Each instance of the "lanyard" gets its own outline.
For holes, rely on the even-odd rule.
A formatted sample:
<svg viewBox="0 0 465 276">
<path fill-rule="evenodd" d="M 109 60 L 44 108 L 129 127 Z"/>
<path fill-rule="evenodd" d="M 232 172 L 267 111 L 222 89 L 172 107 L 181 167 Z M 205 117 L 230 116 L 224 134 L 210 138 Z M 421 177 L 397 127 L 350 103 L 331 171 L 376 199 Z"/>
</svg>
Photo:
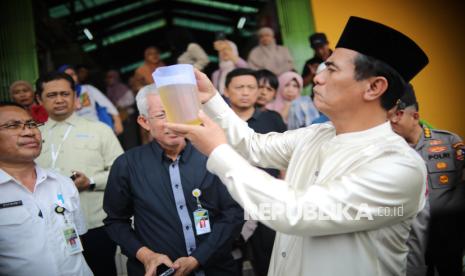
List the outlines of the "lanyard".
<svg viewBox="0 0 465 276">
<path fill-rule="evenodd" d="M 70 133 L 73 126 L 71 125 L 69 125 L 58 147 L 55 152 L 55 145 L 53 142 L 51 145 L 51 153 L 52 161 L 51 168 L 54 169 L 55 169 L 56 163 L 57 160 L 62 146 L 65 140 L 66 140 Z M 51 129 L 49 132 L 49 140 L 51 137 Z"/>
</svg>

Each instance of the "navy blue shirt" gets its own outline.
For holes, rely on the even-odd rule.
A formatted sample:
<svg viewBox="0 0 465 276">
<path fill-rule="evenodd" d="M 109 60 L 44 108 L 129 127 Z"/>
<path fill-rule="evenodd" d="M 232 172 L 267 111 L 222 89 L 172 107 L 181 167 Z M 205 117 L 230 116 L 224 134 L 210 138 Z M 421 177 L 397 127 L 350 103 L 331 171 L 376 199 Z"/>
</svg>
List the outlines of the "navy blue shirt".
<svg viewBox="0 0 465 276">
<path fill-rule="evenodd" d="M 248 126 L 254 130 L 257 133 L 265 134 L 271 132 L 277 132 L 281 133 L 286 131 L 287 127 L 282 118 L 280 114 L 274 111 L 268 110 L 260 110 L 259 108 L 255 108 L 254 114 L 247 120 Z M 271 175 L 277 178 L 280 174 L 280 171 L 276 169 L 263 169 Z"/>
<path fill-rule="evenodd" d="M 115 160 L 111 169 L 104 197 L 104 209 L 107 215 L 104 221 L 105 226 L 111 238 L 121 247 L 124 254 L 128 256 L 128 275 L 143 275 L 144 269 L 143 264 L 136 259 L 136 253 L 141 247 L 145 246 L 155 252 L 167 255 L 173 262 L 178 258 L 191 255 L 197 259 L 206 275 L 234 275 L 234 265 L 231 255 L 231 249 L 232 241 L 239 235 L 243 222 L 243 209 L 232 199 L 227 190 L 217 177 L 206 170 L 207 157 L 201 154 L 188 142 L 177 163 L 180 174 L 182 188 L 186 205 L 191 222 L 189 226 L 181 222 L 173 192 L 173 188 L 177 183 L 171 183 L 169 171 L 169 166 L 174 165 L 172 160 L 166 157 L 158 143 L 152 143 L 132 149 Z M 196 236 L 196 247 L 190 255 L 186 250 L 186 244 L 183 227 L 193 227 L 194 223 L 192 214 L 197 208 L 197 203 L 191 192 L 197 188 L 203 193 L 199 198 L 203 208 L 209 211 L 211 227 L 211 232 L 207 234 Z M 134 229 L 131 228 L 131 219 L 134 215 Z"/>
</svg>

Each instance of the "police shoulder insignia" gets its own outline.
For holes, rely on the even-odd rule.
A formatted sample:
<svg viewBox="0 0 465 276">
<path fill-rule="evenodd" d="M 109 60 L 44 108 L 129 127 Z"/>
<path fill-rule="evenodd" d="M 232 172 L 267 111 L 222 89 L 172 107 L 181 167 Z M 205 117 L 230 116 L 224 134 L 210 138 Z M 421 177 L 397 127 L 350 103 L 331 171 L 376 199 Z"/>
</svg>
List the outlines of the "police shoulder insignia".
<svg viewBox="0 0 465 276">
<path fill-rule="evenodd" d="M 461 148 L 457 148 L 459 149 L 456 149 L 456 159 L 462 161 L 464 160 L 465 150 L 465 149 Z"/>
<path fill-rule="evenodd" d="M 464 145 L 463 140 L 452 145 L 453 149 L 454 148 L 456 155 L 456 159 L 460 161 L 462 161 L 464 160 L 465 152 L 465 143 Z"/>
<path fill-rule="evenodd" d="M 431 129 L 427 127 L 424 127 L 424 132 L 425 138 L 431 138 Z"/>
<path fill-rule="evenodd" d="M 453 148 L 456 149 L 460 147 L 461 148 L 463 148 L 465 145 L 462 140 L 461 142 L 460 140 L 460 142 L 453 144 Z"/>
</svg>

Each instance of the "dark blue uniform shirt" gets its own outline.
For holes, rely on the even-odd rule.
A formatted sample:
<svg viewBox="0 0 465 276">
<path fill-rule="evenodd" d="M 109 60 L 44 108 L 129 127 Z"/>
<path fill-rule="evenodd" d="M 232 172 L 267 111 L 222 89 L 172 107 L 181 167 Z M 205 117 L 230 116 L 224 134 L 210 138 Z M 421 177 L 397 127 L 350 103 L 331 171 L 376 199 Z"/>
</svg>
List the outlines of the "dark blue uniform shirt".
<svg viewBox="0 0 465 276">
<path fill-rule="evenodd" d="M 169 167 L 174 162 L 166 156 L 157 142 L 152 143 L 132 149 L 115 160 L 111 169 L 104 197 L 104 209 L 108 216 L 104 221 L 107 230 L 111 238 L 121 246 L 123 253 L 129 257 L 127 266 L 129 275 L 143 275 L 144 267 L 136 258 L 136 253 L 141 247 L 145 246 L 155 252 L 167 255 L 173 262 L 180 257 L 191 255 L 197 259 L 206 275 L 234 275 L 234 266 L 231 255 L 231 243 L 239 235 L 243 222 L 243 210 L 231 197 L 225 187 L 216 176 L 206 171 L 206 164 L 207 158 L 199 152 L 188 142 L 179 159 L 178 165 L 185 202 L 187 206 L 183 207 L 177 206 L 173 192 L 176 184 L 170 181 Z M 202 193 L 200 200 L 202 207 L 209 211 L 211 227 L 211 233 L 195 236 L 196 247 L 190 255 L 187 251 L 183 227 L 194 226 L 192 213 L 197 209 L 197 203 L 191 192 L 198 187 Z M 191 222 L 189 226 L 182 224 L 177 208 L 187 208 Z M 134 215 L 134 230 L 131 226 L 131 219 Z"/>
<path fill-rule="evenodd" d="M 248 126 L 254 130 L 257 133 L 265 134 L 271 132 L 277 132 L 281 133 L 286 131 L 287 127 L 282 118 L 280 114 L 274 111 L 268 110 L 262 110 L 255 108 L 254 114 L 247 120 Z M 263 169 L 271 175 L 278 178 L 280 174 L 279 170 L 273 169 Z"/>
</svg>

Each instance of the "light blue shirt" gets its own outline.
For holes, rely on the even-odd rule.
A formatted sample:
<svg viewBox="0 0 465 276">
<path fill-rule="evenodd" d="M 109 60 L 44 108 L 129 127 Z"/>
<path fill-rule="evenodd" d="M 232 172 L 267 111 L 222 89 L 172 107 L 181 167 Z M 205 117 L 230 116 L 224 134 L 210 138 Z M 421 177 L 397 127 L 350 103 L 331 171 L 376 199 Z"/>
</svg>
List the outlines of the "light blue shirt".
<svg viewBox="0 0 465 276">
<path fill-rule="evenodd" d="M 319 112 L 314 105 L 313 102 L 309 96 L 301 96 L 292 102 L 288 117 L 288 129 L 290 130 L 308 126 L 312 124 L 312 121 L 320 116 Z"/>
<path fill-rule="evenodd" d="M 196 248 L 196 242 L 193 227 L 188 210 L 185 199 L 183 189 L 181 182 L 179 167 L 179 160 L 180 156 L 178 156 L 174 162 L 169 166 L 169 171 L 171 186 L 173 193 L 176 205 L 176 209 L 182 225 L 186 248 L 188 255 L 191 255 Z M 197 276 L 204 276 L 204 271 L 196 271 L 195 274 Z"/>
</svg>

